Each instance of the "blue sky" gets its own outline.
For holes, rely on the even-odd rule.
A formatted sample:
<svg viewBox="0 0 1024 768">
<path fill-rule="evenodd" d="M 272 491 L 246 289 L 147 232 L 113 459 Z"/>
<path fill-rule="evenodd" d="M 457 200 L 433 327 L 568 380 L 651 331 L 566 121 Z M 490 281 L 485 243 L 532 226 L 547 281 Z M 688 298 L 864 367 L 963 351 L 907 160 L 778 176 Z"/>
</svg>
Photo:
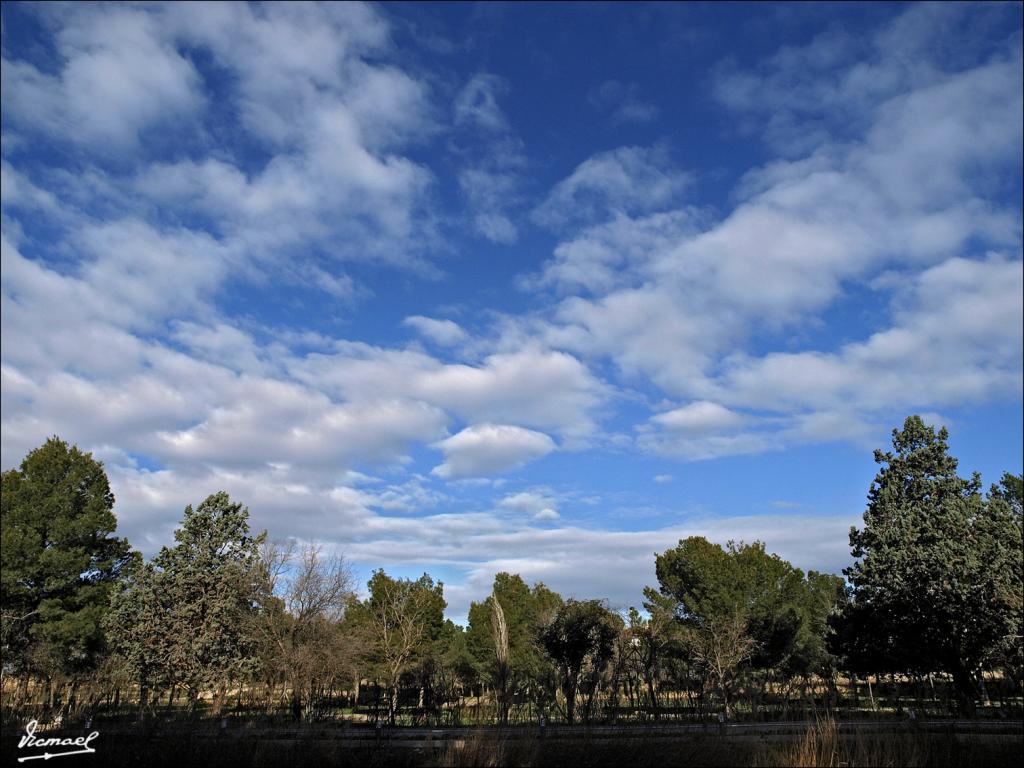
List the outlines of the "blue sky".
<svg viewBox="0 0 1024 768">
<path fill-rule="evenodd" d="M 859 520 L 875 468 L 871 453 L 910 412 L 949 426 L 953 453 L 988 482 L 1022 466 L 1021 4 L 743 4 L 33 5 L 3 4 L 2 461 L 6 469 L 54 433 L 102 457 L 115 489 L 120 531 L 147 554 L 169 541 L 184 506 L 222 488 L 249 505 L 255 526 L 344 552 L 365 578 L 371 568 L 443 578 L 453 618 L 486 594 L 495 571 L 510 570 L 577 597 L 606 597 L 617 609 L 636 603 L 653 576 L 653 556 L 688 535 L 763 541 L 800 567 L 837 572 L 849 562 L 846 531 Z"/>
</svg>

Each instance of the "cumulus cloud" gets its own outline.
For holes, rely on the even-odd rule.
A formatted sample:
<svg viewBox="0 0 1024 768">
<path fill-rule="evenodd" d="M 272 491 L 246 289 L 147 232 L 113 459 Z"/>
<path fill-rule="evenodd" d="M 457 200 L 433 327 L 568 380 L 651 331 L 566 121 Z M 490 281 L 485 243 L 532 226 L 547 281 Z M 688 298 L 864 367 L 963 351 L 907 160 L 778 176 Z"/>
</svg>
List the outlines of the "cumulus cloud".
<svg viewBox="0 0 1024 768">
<path fill-rule="evenodd" d="M 726 400 L 781 410 L 793 407 L 852 410 L 905 409 L 927 404 L 941 405 L 975 401 L 1021 391 L 1024 338 L 1020 321 L 1024 311 L 1024 271 L 1021 260 L 992 255 L 981 261 L 953 258 L 923 272 L 899 295 L 893 326 L 841 348 L 838 352 L 772 353 L 761 358 L 738 358 L 727 367 L 718 388 Z"/>
<path fill-rule="evenodd" d="M 927 56 L 912 77 L 905 48 L 925 51 L 918 38 L 901 46 L 890 30 L 926 12 L 916 8 L 878 34 L 894 44 L 872 52 L 869 66 L 886 76 L 876 89 L 860 87 L 866 71 L 855 54 L 814 41 L 805 49 L 785 49 L 766 67 L 799 78 L 808 67 L 849 76 L 829 98 L 857 110 L 863 121 L 827 123 L 803 156 L 774 161 L 746 174 L 737 188 L 736 208 L 723 217 L 683 207 L 669 194 L 666 210 L 623 213 L 612 203 L 574 205 L 576 191 L 588 174 L 574 175 L 557 185 L 538 213 L 583 211 L 575 221 L 567 213 L 558 224 L 576 224 L 541 271 L 524 281 L 524 288 L 552 287 L 565 294 L 540 332 L 549 345 L 584 357 L 608 357 L 629 377 L 650 381 L 672 397 L 716 403 L 732 410 L 767 410 L 742 429 L 731 421 L 702 436 L 682 435 L 654 417 L 638 439 L 645 447 L 689 459 L 767 450 L 828 435 L 860 441 L 897 409 L 926 409 L 961 400 L 1003 397 L 1018 384 L 1019 354 L 1013 353 L 1020 312 L 1012 298 L 1020 262 L 1020 214 L 1001 199 L 995 180 L 1019 165 L 1022 140 L 1020 45 L 943 61 Z M 903 286 L 934 281 L 934 273 L 1000 273 L 1006 289 L 966 279 L 941 296 L 902 291 L 876 321 L 879 333 L 836 352 L 778 350 L 752 357 L 745 351 L 753 336 L 764 350 L 802 333 L 853 286 L 894 270 Z M 965 305 L 986 306 L 956 330 L 917 316 L 927 306 L 959 308 L 953 295 L 961 292 Z M 760 98 L 756 87 L 743 85 L 748 75 L 734 69 L 720 82 L 722 102 L 734 110 L 754 109 L 739 94 Z M 624 190 L 657 189 L 623 163 Z M 791 109 L 826 111 L 813 97 Z M 973 336 L 971 329 L 998 312 L 1000 319 Z M 881 303 L 896 285 L 877 282 Z M 985 250 L 1006 253 L 997 269 Z M 597 168 L 608 164 L 607 152 L 591 158 Z M 945 344 L 953 353 L 923 359 Z M 970 345 L 956 339 L 971 334 Z"/>
<path fill-rule="evenodd" d="M 887 100 L 914 90 L 923 90 L 943 80 L 952 71 L 962 71 L 984 65 L 994 49 L 1012 50 L 1015 44 L 1009 36 L 1009 9 L 992 7 L 981 14 L 964 5 L 931 3 L 910 7 L 870 35 L 857 34 L 833 27 L 815 36 L 805 45 L 784 46 L 752 67 L 740 69 L 734 62 L 725 62 L 715 77 L 713 95 L 739 118 L 743 129 L 760 132 L 774 151 L 786 156 L 798 156 L 814 150 L 837 134 L 845 136 L 866 129 Z"/>
<path fill-rule="evenodd" d="M 498 508 L 530 516 L 536 520 L 553 520 L 559 518 L 559 514 L 557 510 L 557 501 L 549 495 L 541 492 L 533 491 L 524 491 L 513 494 L 507 495 L 498 502 Z"/>
<path fill-rule="evenodd" d="M 445 461 L 432 470 L 432 474 L 445 479 L 476 477 L 505 472 L 542 457 L 557 448 L 554 442 L 547 434 L 510 425 L 478 424 L 466 428 L 458 433 L 433 445 L 445 453 Z"/>
<path fill-rule="evenodd" d="M 458 185 L 469 212 L 470 223 L 477 234 L 492 242 L 507 245 L 516 242 L 519 236 L 519 228 L 514 220 L 523 203 L 522 189 L 527 162 L 525 146 L 500 108 L 498 98 L 509 89 L 505 80 L 482 72 L 474 76 L 458 95 L 455 104 L 455 122 L 457 129 L 457 142 L 452 145 L 453 153 L 459 160 Z"/>
<path fill-rule="evenodd" d="M 457 323 L 448 319 L 439 319 L 416 315 L 405 318 L 403 324 L 411 327 L 423 336 L 442 346 L 450 346 L 455 345 L 467 339 L 468 335 Z"/>
<path fill-rule="evenodd" d="M 156 14 L 130 7 L 113 5 L 87 9 L 70 6 L 59 11 L 61 27 L 54 40 L 61 65 L 57 73 L 44 72 L 28 61 L 4 59 L 2 70 L 5 116 L 13 124 L 76 142 L 87 143 L 101 151 L 133 149 L 141 133 L 162 121 L 178 119 L 201 110 L 204 104 L 199 73 L 166 35 Z"/>
<path fill-rule="evenodd" d="M 697 434 L 718 431 L 735 427 L 743 422 L 743 417 L 717 403 L 706 401 L 696 401 L 685 406 L 653 416 L 651 421 L 664 428 L 675 432 Z"/>
<path fill-rule="evenodd" d="M 332 353 L 314 353 L 289 361 L 289 371 L 298 379 L 342 399 L 360 399 L 372 396 L 411 397 L 450 411 L 468 422 L 515 422 L 531 428 L 556 431 L 571 442 L 582 442 L 597 429 L 592 414 L 608 397 L 608 388 L 598 380 L 580 360 L 566 353 L 547 350 L 533 345 L 510 352 L 488 355 L 477 365 L 461 363 L 444 364 L 422 353 L 409 350 L 391 350 L 358 343 L 343 343 Z"/>
</svg>

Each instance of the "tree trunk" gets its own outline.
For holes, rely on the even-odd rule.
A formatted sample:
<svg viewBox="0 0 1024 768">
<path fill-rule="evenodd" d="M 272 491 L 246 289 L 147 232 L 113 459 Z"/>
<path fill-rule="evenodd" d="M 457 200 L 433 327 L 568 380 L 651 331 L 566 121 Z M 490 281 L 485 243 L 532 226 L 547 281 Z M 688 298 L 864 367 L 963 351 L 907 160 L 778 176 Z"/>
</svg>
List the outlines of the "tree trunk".
<svg viewBox="0 0 1024 768">
<path fill-rule="evenodd" d="M 62 711 L 68 716 L 72 716 L 77 700 L 77 695 L 79 686 L 79 682 L 76 678 L 71 684 L 65 704 Z"/>
<path fill-rule="evenodd" d="M 648 695 L 653 718 L 656 723 L 659 720 L 660 716 L 657 693 L 655 685 L 654 674 L 647 674 L 647 681 Z"/>
<path fill-rule="evenodd" d="M 978 687 L 981 697 L 982 705 L 987 707 L 991 705 L 991 701 L 986 687 L 983 669 L 979 670 L 977 674 Z"/>
<path fill-rule="evenodd" d="M 575 686 L 567 688 L 565 691 L 566 701 L 566 716 L 569 725 L 572 725 L 574 721 L 576 695 Z"/>
<path fill-rule="evenodd" d="M 388 698 L 389 716 L 389 724 L 393 727 L 396 723 L 396 717 L 398 705 L 398 690 L 399 682 L 397 678 L 396 678 L 391 681 L 389 688 Z"/>
<path fill-rule="evenodd" d="M 974 716 L 975 710 L 976 687 L 973 674 L 961 665 L 957 665 L 953 670 L 953 680 L 957 699 L 958 709 L 960 716 L 970 718 Z"/>
</svg>

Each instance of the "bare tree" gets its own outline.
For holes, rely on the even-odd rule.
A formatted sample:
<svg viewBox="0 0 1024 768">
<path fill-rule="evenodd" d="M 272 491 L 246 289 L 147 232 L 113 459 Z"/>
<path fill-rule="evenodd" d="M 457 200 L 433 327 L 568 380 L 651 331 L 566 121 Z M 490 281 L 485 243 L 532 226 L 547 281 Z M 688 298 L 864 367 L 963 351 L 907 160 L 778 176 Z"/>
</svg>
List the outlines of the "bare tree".
<svg viewBox="0 0 1024 768">
<path fill-rule="evenodd" d="M 509 643 L 508 628 L 503 610 L 496 592 L 492 596 L 492 626 L 493 624 L 496 668 L 496 684 L 501 725 L 507 725 L 510 705 L 508 698 L 509 666 Z"/>
<path fill-rule="evenodd" d="M 352 568 L 341 554 L 325 555 L 321 546 L 310 543 L 298 544 L 290 541 L 264 546 L 263 557 L 265 576 L 273 594 L 264 610 L 264 627 L 268 648 L 266 664 L 272 679 L 282 680 L 285 684 L 293 715 L 297 720 L 326 690 L 333 691 L 336 682 L 351 667 L 351 654 L 346 653 L 339 623 L 354 598 L 355 577 Z"/>
</svg>

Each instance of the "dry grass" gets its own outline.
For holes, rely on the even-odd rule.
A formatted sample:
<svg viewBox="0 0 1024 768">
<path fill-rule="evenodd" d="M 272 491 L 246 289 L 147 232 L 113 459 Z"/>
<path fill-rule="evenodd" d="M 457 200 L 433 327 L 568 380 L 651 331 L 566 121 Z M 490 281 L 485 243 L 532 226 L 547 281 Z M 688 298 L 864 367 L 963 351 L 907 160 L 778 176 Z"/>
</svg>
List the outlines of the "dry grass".
<svg viewBox="0 0 1024 768">
<path fill-rule="evenodd" d="M 949 732 L 921 732 L 909 727 L 901 732 L 866 732 L 858 729 L 850 733 L 840 733 L 834 718 L 826 716 L 810 724 L 802 736 L 788 744 L 769 746 L 758 754 L 753 764 L 760 767 L 779 766 L 798 768 L 893 768 L 924 766 L 1017 766 L 1024 746 L 1024 735 L 972 735 Z"/>
</svg>

